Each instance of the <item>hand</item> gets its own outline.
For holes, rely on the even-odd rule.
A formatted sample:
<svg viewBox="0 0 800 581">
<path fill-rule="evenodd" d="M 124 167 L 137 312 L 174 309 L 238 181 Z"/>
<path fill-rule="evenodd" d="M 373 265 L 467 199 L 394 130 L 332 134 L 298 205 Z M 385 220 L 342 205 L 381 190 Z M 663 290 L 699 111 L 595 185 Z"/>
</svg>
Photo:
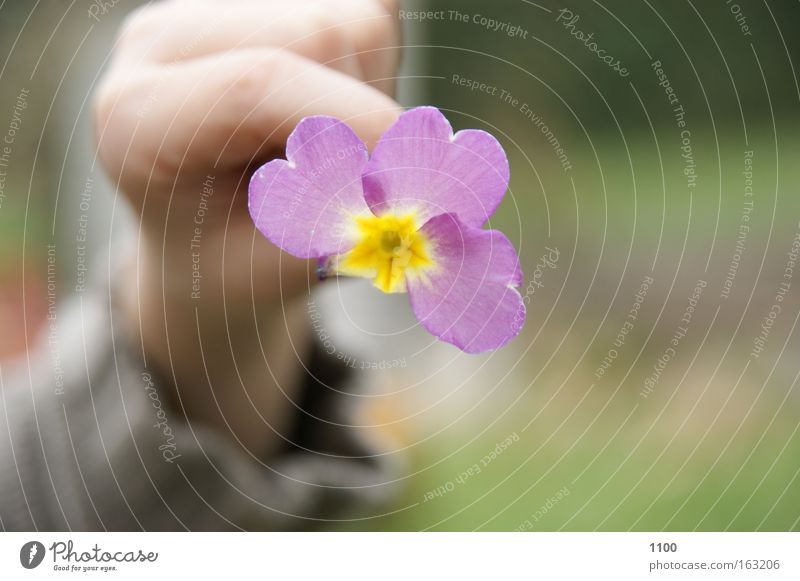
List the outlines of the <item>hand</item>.
<svg viewBox="0 0 800 581">
<path fill-rule="evenodd" d="M 173 0 L 148 5 L 134 13 L 122 28 L 112 64 L 95 98 L 95 127 L 100 160 L 132 205 L 139 220 L 138 243 L 134 259 L 138 285 L 122 289 L 129 329 L 143 347 L 147 362 L 171 380 L 175 399 L 188 419 L 205 421 L 224 429 L 257 454 L 268 452 L 278 440 L 269 429 L 283 430 L 294 409 L 288 399 L 302 369 L 298 361 L 310 342 L 302 301 L 291 300 L 306 293 L 314 266 L 282 253 L 256 232 L 247 211 L 247 185 L 252 170 L 281 152 L 287 136 L 302 117 L 321 113 L 344 119 L 370 146 L 398 115 L 398 105 L 390 98 L 397 61 L 398 29 L 390 2 L 374 0 L 261 0 L 249 1 Z"/>
</svg>

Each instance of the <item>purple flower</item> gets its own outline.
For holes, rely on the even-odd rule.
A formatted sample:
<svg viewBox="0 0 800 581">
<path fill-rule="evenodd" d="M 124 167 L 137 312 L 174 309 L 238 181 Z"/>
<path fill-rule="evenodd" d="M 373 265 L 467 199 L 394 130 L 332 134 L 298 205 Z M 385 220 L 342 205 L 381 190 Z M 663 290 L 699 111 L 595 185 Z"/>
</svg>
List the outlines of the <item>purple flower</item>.
<svg viewBox="0 0 800 581">
<path fill-rule="evenodd" d="M 509 165 L 503 149 L 494 137 L 480 130 L 464 130 L 454 134 L 448 120 L 434 107 L 421 107 L 406 111 L 378 142 L 371 157 L 363 143 L 346 124 L 332 117 L 316 116 L 303 119 L 287 140 L 287 160 L 277 159 L 262 166 L 254 175 L 249 186 L 249 211 L 258 229 L 277 246 L 296 257 L 322 259 L 328 274 L 367 277 L 384 293 L 408 292 L 412 309 L 427 331 L 471 354 L 499 348 L 520 332 L 526 311 L 517 289 L 523 279 L 517 255 L 509 240 L 500 232 L 481 228 L 501 202 L 509 182 Z"/>
</svg>

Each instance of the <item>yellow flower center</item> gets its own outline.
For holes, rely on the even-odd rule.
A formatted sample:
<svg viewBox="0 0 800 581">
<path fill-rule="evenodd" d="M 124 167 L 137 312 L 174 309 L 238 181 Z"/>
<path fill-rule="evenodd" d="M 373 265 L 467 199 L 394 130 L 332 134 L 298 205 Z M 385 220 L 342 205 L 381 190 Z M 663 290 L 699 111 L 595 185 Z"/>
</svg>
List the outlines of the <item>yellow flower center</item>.
<svg viewBox="0 0 800 581">
<path fill-rule="evenodd" d="M 417 223 L 413 214 L 401 215 L 385 214 L 381 216 L 359 216 L 355 219 L 359 240 L 353 248 L 338 259 L 336 269 L 339 274 L 372 278 L 375 286 L 386 293 L 406 292 L 406 280 L 405 275 L 409 272 L 418 272 L 432 266 L 433 262 L 430 256 L 430 245 L 427 239 L 417 228 Z"/>
</svg>

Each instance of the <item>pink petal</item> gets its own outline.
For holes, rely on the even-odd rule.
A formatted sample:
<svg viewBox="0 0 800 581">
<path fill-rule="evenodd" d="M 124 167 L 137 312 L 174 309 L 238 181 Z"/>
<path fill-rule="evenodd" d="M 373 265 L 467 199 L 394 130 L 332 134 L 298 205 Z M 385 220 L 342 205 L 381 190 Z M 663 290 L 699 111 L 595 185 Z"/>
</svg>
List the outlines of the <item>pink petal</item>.
<svg viewBox="0 0 800 581">
<path fill-rule="evenodd" d="M 417 210 L 420 223 L 442 213 L 455 213 L 464 224 L 476 227 L 483 225 L 496 209 L 506 191 L 509 179 L 509 165 L 504 151 L 496 139 L 488 133 L 477 130 L 463 130 L 454 135 L 449 123 L 439 110 L 433 107 L 419 107 L 405 112 L 384 134 L 376 146 L 365 172 L 364 185 L 366 199 L 374 213 L 379 215 L 386 211 L 402 213 Z"/>
<path fill-rule="evenodd" d="M 514 287 L 522 283 L 522 274 L 516 252 L 506 237 L 501 232 L 471 227 L 464 224 L 452 213 L 431 218 L 420 230 L 430 241 L 435 268 L 431 271 L 407 275 L 408 290 L 412 309 L 421 323 L 429 332 L 469 353 L 477 353 L 499 348 L 519 333 L 525 320 L 525 308 L 520 295 Z"/>
<path fill-rule="evenodd" d="M 349 127 L 335 118 L 322 116 L 304 117 L 287 140 L 287 161 L 280 159 L 271 161 L 257 170 L 251 179 L 249 189 L 249 210 L 258 230 L 283 250 L 297 257 L 309 258 L 341 253 L 350 249 L 354 243 L 352 228 L 354 214 L 370 213 L 363 196 L 361 174 L 368 160 L 367 148 Z"/>
</svg>

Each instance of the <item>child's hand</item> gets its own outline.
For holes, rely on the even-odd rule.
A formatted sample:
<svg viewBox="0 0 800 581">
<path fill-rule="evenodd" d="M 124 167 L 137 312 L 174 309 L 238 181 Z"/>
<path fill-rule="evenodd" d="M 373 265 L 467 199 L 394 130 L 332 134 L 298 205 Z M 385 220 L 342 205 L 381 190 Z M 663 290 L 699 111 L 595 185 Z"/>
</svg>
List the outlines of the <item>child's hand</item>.
<svg viewBox="0 0 800 581">
<path fill-rule="evenodd" d="M 384 93 L 390 93 L 397 60 L 398 35 L 394 16 L 378 0 L 330 0 L 182 1 L 174 0 L 146 6 L 129 18 L 120 36 L 113 64 L 98 93 L 96 104 L 96 130 L 101 160 L 143 218 L 143 231 L 156 245 L 147 259 L 160 258 L 161 238 L 167 225 L 165 260 L 176 254 L 178 269 L 194 233 L 194 221 L 207 175 L 214 177 L 213 209 L 205 215 L 200 252 L 206 295 L 215 293 L 215 271 L 221 267 L 223 234 L 230 252 L 226 257 L 225 286 L 242 284 L 249 293 L 251 265 L 257 291 L 276 290 L 278 253 L 260 237 L 252 238 L 252 227 L 246 210 L 247 167 L 255 168 L 281 149 L 287 136 L 303 116 L 326 113 L 347 121 L 366 142 L 374 141 L 395 118 L 398 106 Z M 284 285 L 300 271 L 299 284 L 305 285 L 304 267 L 284 256 Z M 182 284 L 180 292 L 187 297 L 191 289 Z M 234 196 L 236 201 L 228 220 L 228 209 Z M 191 260 L 182 267 L 190 275 Z M 251 261 L 251 245 L 256 247 Z"/>
<path fill-rule="evenodd" d="M 273 379 L 284 390 L 296 372 L 295 355 L 286 348 L 289 336 L 305 325 L 303 313 L 293 318 L 282 299 L 306 290 L 309 264 L 282 254 L 255 231 L 247 211 L 247 188 L 250 171 L 281 151 L 287 136 L 302 117 L 315 114 L 333 115 L 345 121 L 370 145 L 398 115 L 398 107 L 390 97 L 397 60 L 398 30 L 390 2 L 375 0 L 262 0 L 248 1 L 174 0 L 151 4 L 130 16 L 120 35 L 111 67 L 96 96 L 95 115 L 99 155 L 106 169 L 130 201 L 140 221 L 139 242 L 135 262 L 138 284 L 124 291 L 131 324 L 153 363 L 175 376 L 179 390 L 204 381 L 203 356 L 215 391 L 217 384 L 247 382 L 247 368 L 263 387 L 270 376 L 262 356 L 282 356 Z M 241 415 L 241 435 L 257 446 L 267 430 L 259 420 L 249 432 L 244 419 L 250 407 L 266 408 L 267 420 L 279 422 L 285 408 L 273 400 L 249 403 L 234 398 L 223 413 L 229 421 Z M 218 422 L 214 400 L 195 397 L 189 401 L 186 412 Z"/>
</svg>

